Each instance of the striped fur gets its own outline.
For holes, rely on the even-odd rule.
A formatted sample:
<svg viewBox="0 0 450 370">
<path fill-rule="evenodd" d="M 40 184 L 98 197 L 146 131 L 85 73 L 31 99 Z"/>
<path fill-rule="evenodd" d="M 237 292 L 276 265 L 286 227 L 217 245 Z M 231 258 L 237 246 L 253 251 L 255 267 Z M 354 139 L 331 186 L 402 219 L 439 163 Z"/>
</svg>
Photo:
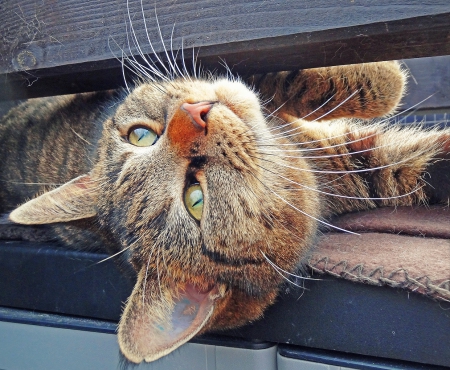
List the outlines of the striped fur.
<svg viewBox="0 0 450 370">
<path fill-rule="evenodd" d="M 280 284 L 294 271 L 313 245 L 319 228 L 332 226 L 328 219 L 335 214 L 377 207 L 448 201 L 448 193 L 437 193 L 424 178 L 448 152 L 448 131 L 395 128 L 379 122 L 355 120 L 387 116 L 395 111 L 404 92 L 405 75 L 395 61 L 253 76 L 248 81 L 250 88 L 238 80 L 189 77 L 143 83 L 129 93 L 114 97 L 107 93 L 95 93 L 64 97 L 31 100 L 12 110 L 0 124 L 0 212 L 10 212 L 19 204 L 38 194 L 39 198 L 26 203 L 11 213 L 11 219 L 19 224 L 54 223 L 50 228 L 64 243 L 78 247 L 93 245 L 117 254 L 136 271 L 138 281 L 125 309 L 119 328 L 119 341 L 123 354 L 132 362 L 151 361 L 169 352 L 199 332 L 238 326 L 259 318 L 276 297 Z M 200 183 L 205 195 L 205 207 L 200 223 L 190 217 L 183 202 L 184 188 L 193 181 Z M 179 336 L 166 335 L 175 319 L 171 315 L 189 294 L 195 298 L 192 305 L 185 308 L 187 315 L 197 308 L 200 316 Z M 183 103 L 205 102 L 212 106 L 206 117 L 206 130 L 199 131 L 180 107 Z M 154 146 L 141 148 L 127 142 L 127 132 L 136 125 L 151 128 L 160 137 Z M 46 191 L 64 183 L 68 184 L 51 192 Z"/>
</svg>

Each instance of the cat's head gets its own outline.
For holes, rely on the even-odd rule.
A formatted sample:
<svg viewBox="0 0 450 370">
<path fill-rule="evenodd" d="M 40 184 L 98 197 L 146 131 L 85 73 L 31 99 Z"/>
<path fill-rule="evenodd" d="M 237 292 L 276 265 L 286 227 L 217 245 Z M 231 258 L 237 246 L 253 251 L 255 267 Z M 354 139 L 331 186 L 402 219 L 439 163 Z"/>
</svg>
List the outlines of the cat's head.
<svg viewBox="0 0 450 370">
<path fill-rule="evenodd" d="M 264 308 L 273 301 L 282 278 L 270 264 L 268 259 L 283 269 L 291 271 L 304 254 L 315 232 L 315 221 L 303 213 L 318 217 L 319 206 L 316 194 L 307 188 L 315 188 L 315 181 L 311 173 L 301 173 L 277 164 L 283 159 L 265 156 L 262 152 L 276 144 L 261 110 L 261 105 L 255 94 L 241 83 L 223 79 L 212 81 L 192 81 L 178 80 L 165 84 L 145 84 L 136 89 L 118 109 L 114 117 L 106 122 L 100 152 L 100 159 L 93 173 L 94 178 L 107 180 L 96 206 L 99 220 L 104 229 L 111 230 L 111 236 L 121 248 L 128 248 L 128 257 L 138 274 L 138 281 L 125 310 L 119 328 L 119 339 L 125 355 L 133 361 L 151 360 L 171 350 L 175 344 L 184 341 L 203 329 L 232 327 L 260 317 Z M 297 181 L 309 187 L 293 192 L 290 181 Z M 304 160 L 298 159 L 290 162 L 292 166 L 309 168 Z"/>
<path fill-rule="evenodd" d="M 13 221 L 26 224 L 63 222 L 94 217 L 98 222 L 102 235 L 125 256 L 137 272 L 137 282 L 124 310 L 119 327 L 119 342 L 125 357 L 134 362 L 154 360 L 168 353 L 198 333 L 208 330 L 234 327 L 259 318 L 266 307 L 274 302 L 285 271 L 293 271 L 308 250 L 315 235 L 321 207 L 314 176 L 307 161 L 299 155 L 286 157 L 276 155 L 280 145 L 293 145 L 264 112 L 258 96 L 242 82 L 226 79 L 203 80 L 186 78 L 166 82 L 142 84 L 133 90 L 106 121 L 99 144 L 98 157 L 92 171 L 19 207 L 10 216 Z"/>
<path fill-rule="evenodd" d="M 113 116 L 106 120 L 100 141 L 98 159 L 91 172 L 20 207 L 11 214 L 11 220 L 24 223 L 25 218 L 35 224 L 40 216 L 46 222 L 62 222 L 95 216 L 111 244 L 125 250 L 126 257 L 137 272 L 137 283 L 124 311 L 119 328 L 119 339 L 123 353 L 131 361 L 153 360 L 167 353 L 200 331 L 237 326 L 260 317 L 264 309 L 274 301 L 282 278 L 275 267 L 292 272 L 311 244 L 320 207 L 315 188 L 315 180 L 311 173 L 298 171 L 279 165 L 287 162 L 281 157 L 264 154 L 268 148 L 274 149 L 281 141 L 274 138 L 280 131 L 271 131 L 256 95 L 242 83 L 225 79 L 192 81 L 179 79 L 168 83 L 142 84 L 126 97 Z M 307 162 L 300 158 L 288 161 L 291 166 L 308 169 Z M 293 180 L 307 187 L 293 191 Z"/>
</svg>

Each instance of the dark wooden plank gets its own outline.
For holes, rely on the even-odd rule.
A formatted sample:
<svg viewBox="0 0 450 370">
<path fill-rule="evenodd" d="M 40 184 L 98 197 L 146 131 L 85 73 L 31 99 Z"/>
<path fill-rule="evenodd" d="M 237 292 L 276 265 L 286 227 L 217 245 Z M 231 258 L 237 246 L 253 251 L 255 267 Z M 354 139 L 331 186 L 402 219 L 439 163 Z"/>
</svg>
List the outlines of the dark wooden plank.
<svg viewBox="0 0 450 370">
<path fill-rule="evenodd" d="M 156 9 L 164 40 L 168 43 L 175 23 L 173 42 L 174 49 L 179 49 L 182 42 L 186 50 L 200 47 L 199 59 L 204 67 L 219 68 L 221 56 L 237 73 L 259 72 L 404 58 L 450 54 L 450 3 L 446 0 L 429 0 L 426 5 L 417 0 L 408 2 L 383 0 L 334 1 L 318 0 L 313 3 L 307 0 L 263 1 L 215 0 L 178 1 L 165 0 L 157 2 Z M 122 84 L 121 72 L 113 53 L 120 56 L 119 44 L 128 51 L 127 38 L 131 27 L 124 24 L 127 18 L 126 1 L 78 0 L 51 3 L 22 0 L 17 2 L 7 1 L 0 4 L 0 99 L 22 98 L 116 87 Z M 129 10 L 143 53 L 151 53 L 146 34 L 139 1 L 133 0 Z M 144 5 L 149 35 L 158 54 L 163 51 L 156 25 L 154 3 L 148 2 Z M 136 54 L 136 48 L 131 46 L 131 53 Z"/>
<path fill-rule="evenodd" d="M 175 23 L 174 45 L 178 47 L 183 37 L 186 47 L 219 45 L 242 41 L 308 33 L 382 22 L 390 22 L 430 15 L 436 15 L 450 12 L 450 3 L 445 0 L 429 0 L 426 5 L 421 1 L 415 0 L 406 3 L 402 1 L 378 0 L 339 1 L 317 0 L 312 3 L 308 0 L 262 1 L 216 0 L 182 0 L 175 2 L 171 0 L 161 0 L 156 3 L 146 1 L 144 5 L 150 38 L 154 41 L 156 52 L 162 51 L 154 13 L 156 9 L 164 39 L 168 40 Z M 119 45 L 127 45 L 127 29 L 124 23 L 127 19 L 126 0 L 107 1 L 103 0 L 67 0 L 63 2 L 38 2 L 34 0 L 4 1 L 0 14 L 2 42 L 0 46 L 1 62 L 0 73 L 33 68 L 47 68 L 61 65 L 111 59 L 108 41 L 113 38 Z M 144 52 L 151 52 L 146 39 L 139 0 L 131 0 L 130 13 Z M 424 26 L 416 22 L 417 29 Z M 385 31 L 389 33 L 389 27 L 384 25 Z"/>
</svg>

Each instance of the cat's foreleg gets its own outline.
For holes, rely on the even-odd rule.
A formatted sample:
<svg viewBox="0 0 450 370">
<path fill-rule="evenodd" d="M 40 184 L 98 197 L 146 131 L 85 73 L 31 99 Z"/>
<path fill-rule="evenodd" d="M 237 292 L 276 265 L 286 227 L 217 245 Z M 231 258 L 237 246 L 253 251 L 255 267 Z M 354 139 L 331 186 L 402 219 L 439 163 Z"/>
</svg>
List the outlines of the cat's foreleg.
<svg viewBox="0 0 450 370">
<path fill-rule="evenodd" d="M 347 117 L 367 119 L 389 115 L 396 109 L 404 93 L 405 88 L 406 74 L 401 68 L 399 62 L 391 61 L 319 68 L 255 75 L 247 79 L 248 83 L 253 86 L 260 94 L 263 100 L 269 100 L 266 106 L 271 112 L 276 111 L 282 114 L 287 114 L 298 117 L 303 117 L 308 120 L 325 119 L 331 119 Z"/>
<path fill-rule="evenodd" d="M 300 130 L 296 140 L 303 156 L 309 160 L 320 184 L 318 191 L 323 195 L 329 213 L 336 214 L 384 206 L 408 206 L 417 204 L 448 203 L 450 196 L 450 129 L 424 129 L 420 127 L 401 127 L 381 124 L 367 124 L 361 125 L 345 119 L 327 122 L 311 122 L 299 121 L 295 123 Z"/>
<path fill-rule="evenodd" d="M 372 202 L 377 206 L 408 206 L 417 204 L 448 203 L 450 198 L 450 130 L 439 130 L 435 129 L 425 130 L 418 128 L 401 128 L 389 127 L 374 128 L 348 134 L 346 140 L 346 148 L 349 154 L 347 159 L 350 163 L 349 175 L 344 175 L 348 180 L 345 186 L 351 188 L 353 183 L 362 179 L 368 194 L 368 201 Z"/>
</svg>

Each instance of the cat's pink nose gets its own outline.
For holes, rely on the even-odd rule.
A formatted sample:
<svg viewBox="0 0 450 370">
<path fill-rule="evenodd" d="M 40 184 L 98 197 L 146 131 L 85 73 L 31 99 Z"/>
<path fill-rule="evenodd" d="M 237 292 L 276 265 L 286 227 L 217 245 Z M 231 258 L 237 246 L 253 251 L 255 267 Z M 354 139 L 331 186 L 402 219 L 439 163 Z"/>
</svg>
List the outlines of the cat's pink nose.
<svg viewBox="0 0 450 370">
<path fill-rule="evenodd" d="M 188 114 L 195 125 L 196 124 L 199 129 L 205 129 L 207 124 L 207 113 L 211 110 L 213 103 L 206 101 L 205 102 L 191 103 L 183 103 L 180 108 Z"/>
</svg>

